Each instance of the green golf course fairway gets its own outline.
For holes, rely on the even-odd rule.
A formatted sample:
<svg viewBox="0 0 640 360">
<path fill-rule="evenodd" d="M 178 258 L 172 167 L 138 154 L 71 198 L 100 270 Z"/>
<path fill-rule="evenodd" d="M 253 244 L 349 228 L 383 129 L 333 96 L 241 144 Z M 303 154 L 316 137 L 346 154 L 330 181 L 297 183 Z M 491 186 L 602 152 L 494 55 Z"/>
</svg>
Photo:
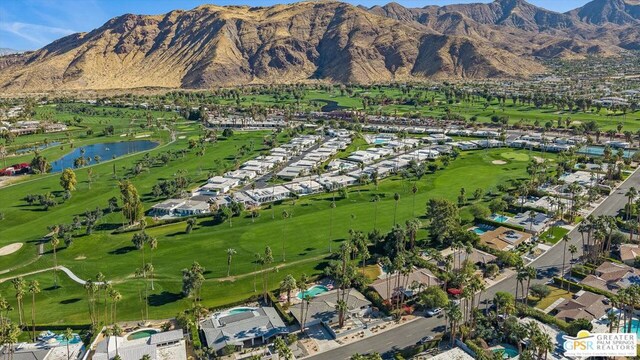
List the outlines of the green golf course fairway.
<svg viewBox="0 0 640 360">
<path fill-rule="evenodd" d="M 206 268 L 202 297 L 203 306 L 216 307 L 246 299 L 254 294 L 254 254 L 270 246 L 274 253 L 274 265 L 281 268 L 270 273 L 270 287 L 274 289 L 286 274 L 320 274 L 330 245 L 335 249 L 347 235 L 349 228 L 370 232 L 374 225 L 375 203 L 369 201 L 374 193 L 382 197 L 377 206 L 377 227 L 386 232 L 393 226 L 394 208 L 393 193 L 400 193 L 397 220 L 402 224 L 414 214 L 422 217 L 427 199 L 444 197 L 455 201 L 463 186 L 470 195 L 477 187 L 497 193 L 496 185 L 527 177 L 525 161 L 507 161 L 506 165 L 496 167 L 491 161 L 503 159 L 504 149 L 464 152 L 446 168 L 425 176 L 417 182 L 418 191 L 414 200 L 410 190 L 412 181 L 394 177 L 381 182 L 377 191 L 374 185 L 350 188 L 348 199 L 337 199 L 335 209 L 329 208 L 333 194 L 321 194 L 292 201 L 261 210 L 254 223 L 249 215 L 232 219 L 232 223 L 215 224 L 211 217 L 201 218 L 190 234 L 186 234 L 184 222 L 146 229 L 148 233 L 158 239 L 158 250 L 145 252 L 146 262 L 154 262 L 154 288 L 149 297 L 149 318 L 169 318 L 191 304 L 191 300 L 180 297 L 181 269 L 188 267 L 195 260 Z M 5 217 L 0 228 L 0 247 L 15 242 L 27 243 L 19 252 L 2 258 L 1 270 L 12 269 L 0 275 L 2 279 L 53 267 L 53 255 L 49 244 L 45 244 L 45 254 L 37 258 L 35 242 L 47 233 L 47 226 L 59 223 L 70 223 L 73 216 L 98 206 L 105 208 L 109 198 L 117 195 L 117 181 L 111 177 L 112 163 L 105 163 L 93 167 L 96 178 L 89 189 L 85 170 L 77 170 L 80 182 L 70 201 L 44 212 L 39 206 L 27 206 L 22 199 L 26 194 L 60 190 L 58 175 L 46 175 L 0 190 Z M 57 252 L 58 264 L 66 266 L 82 279 L 94 278 L 101 271 L 124 296 L 118 307 L 118 320 L 135 320 L 141 318 L 140 292 L 144 282 L 134 277 L 135 270 L 142 266 L 142 251 L 135 249 L 130 242 L 134 232 L 115 235 L 110 232 L 122 224 L 121 213 L 106 215 L 92 235 L 78 235 L 68 249 L 61 244 Z M 131 179 L 143 197 L 146 209 L 159 200 L 149 195 L 151 187 L 158 179 L 167 178 L 180 169 L 186 169 L 195 184 L 206 180 L 208 171 L 217 171 L 215 158 L 231 162 L 236 147 L 253 142 L 256 146 L 255 152 L 244 157 L 249 158 L 259 151 L 263 133 L 236 133 L 233 137 L 209 146 L 203 158 L 192 154 Z M 44 291 L 36 296 L 37 324 L 88 324 L 86 295 L 83 287 L 59 272 L 61 288 L 53 288 L 53 273 L 48 271 L 34 275 L 24 276 L 26 280 L 37 279 Z M 0 283 L 0 292 L 15 306 L 14 292 L 9 281 Z M 229 247 L 238 250 L 232 261 L 231 278 L 226 278 L 226 251 Z M 185 139 L 150 151 L 153 155 L 168 149 L 186 148 L 187 143 Z M 116 160 L 119 176 L 123 173 L 121 164 L 132 164 L 139 155 Z M 285 220 L 281 216 L 283 209 L 293 216 Z M 468 221 L 472 217 L 464 208 L 461 213 Z M 513 154 L 526 156 L 527 151 L 514 150 Z M 287 258 L 283 263 L 283 242 Z M 260 293 L 261 283 L 258 275 L 257 288 Z M 423 230 L 419 235 L 423 239 L 427 233 Z"/>
</svg>

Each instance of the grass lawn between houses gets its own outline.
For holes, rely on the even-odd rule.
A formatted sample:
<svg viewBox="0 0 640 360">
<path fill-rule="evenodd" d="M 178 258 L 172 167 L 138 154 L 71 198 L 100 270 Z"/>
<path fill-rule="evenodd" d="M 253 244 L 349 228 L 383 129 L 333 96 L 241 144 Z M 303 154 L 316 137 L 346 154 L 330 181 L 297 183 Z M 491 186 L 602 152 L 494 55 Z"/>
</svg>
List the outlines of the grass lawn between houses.
<svg viewBox="0 0 640 360">
<path fill-rule="evenodd" d="M 158 239 L 158 250 L 146 252 L 146 262 L 152 261 L 155 268 L 154 290 L 149 295 L 149 318 L 168 318 L 190 305 L 191 301 L 180 296 L 181 269 L 188 267 L 195 260 L 206 268 L 202 297 L 203 306 L 218 307 L 244 300 L 261 292 L 261 276 L 255 276 L 254 254 L 269 246 L 273 249 L 276 269 L 270 273 L 269 287 L 274 289 L 286 274 L 298 276 L 303 273 L 319 275 L 326 264 L 329 245 L 335 250 L 351 228 L 368 232 L 374 228 L 374 204 L 370 200 L 373 194 L 378 194 L 381 199 L 377 206 L 377 227 L 385 232 L 392 228 L 394 213 L 393 193 L 400 194 L 397 216 L 398 223 L 423 214 L 427 199 L 443 197 L 455 201 L 462 186 L 470 193 L 477 188 L 497 193 L 497 185 L 526 177 L 526 162 L 510 162 L 500 166 L 492 164 L 506 150 L 496 149 L 463 153 L 446 168 L 425 176 L 417 183 L 418 191 L 414 199 L 410 191 L 412 181 L 396 177 L 382 181 L 377 191 L 373 184 L 350 189 L 348 198 L 338 199 L 336 209 L 330 210 L 332 194 L 319 194 L 276 205 L 271 209 L 263 209 L 253 223 L 251 217 L 233 218 L 232 223 L 216 224 L 210 217 L 199 219 L 191 234 L 185 234 L 185 222 L 146 229 L 148 233 Z M 117 195 L 117 181 L 111 178 L 111 164 L 100 164 L 93 169 L 97 177 L 89 190 L 85 171 L 78 171 L 80 184 L 69 201 L 47 211 L 25 205 L 22 199 L 26 194 L 60 190 L 57 175 L 41 177 L 0 190 L 5 218 L 0 229 L 0 246 L 19 241 L 28 243 L 20 251 L 4 258 L 1 270 L 16 267 L 0 277 L 5 278 L 48 268 L 53 265 L 53 256 L 49 244 L 45 245 L 45 254 L 37 259 L 34 243 L 46 233 L 47 226 L 57 223 L 69 223 L 74 215 L 97 206 L 105 207 L 109 197 Z M 58 250 L 58 263 L 67 267 L 83 279 L 92 278 L 101 271 L 123 295 L 118 311 L 118 320 L 136 320 L 141 318 L 141 292 L 144 287 L 142 280 L 134 278 L 135 269 L 142 266 L 142 252 L 134 249 L 131 242 L 132 233 L 114 235 L 109 232 L 121 223 L 121 214 L 115 213 L 106 216 L 93 234 L 76 237 L 68 249 L 61 246 Z M 181 161 L 174 161 L 163 167 L 155 168 L 132 179 L 142 195 L 147 209 L 158 200 L 148 194 L 156 180 L 171 177 L 178 169 L 186 169 L 192 178 L 194 184 L 205 180 L 209 171 L 216 171 L 215 158 L 229 162 L 238 146 L 252 142 L 260 145 L 261 133 L 238 133 L 231 138 L 210 146 L 203 158 L 190 154 Z M 86 295 L 82 286 L 72 282 L 60 272 L 61 288 L 53 288 L 53 273 L 46 272 L 24 277 L 26 280 L 37 279 L 45 290 L 36 296 L 37 324 L 83 324 L 88 322 Z M 230 247 L 238 252 L 233 258 L 230 278 L 226 278 L 226 251 Z M 0 292 L 15 306 L 11 282 L 2 282 Z M 121 165 L 131 166 L 136 156 L 115 161 L 119 170 Z M 462 209 L 461 214 L 468 222 L 472 219 L 467 209 Z M 169 146 L 175 149 L 187 146 L 185 140 Z M 280 214 L 286 209 L 292 216 L 284 221 Z M 418 236 L 423 239 L 427 234 L 423 229 Z M 481 201 L 487 202 L 492 199 L 486 195 Z M 167 149 L 155 149 L 150 153 L 156 153 Z"/>
<path fill-rule="evenodd" d="M 569 233 L 569 230 L 565 228 L 557 226 L 550 228 L 546 231 L 540 235 L 540 239 L 544 240 L 546 242 L 551 244 L 555 244 L 562 239 L 565 235 Z"/>
<path fill-rule="evenodd" d="M 539 309 L 544 310 L 553 303 L 560 298 L 569 299 L 574 295 L 569 291 L 552 286 L 548 287 L 551 291 L 549 295 L 541 300 L 539 300 L 530 296 L 529 299 L 529 303 Z"/>
</svg>

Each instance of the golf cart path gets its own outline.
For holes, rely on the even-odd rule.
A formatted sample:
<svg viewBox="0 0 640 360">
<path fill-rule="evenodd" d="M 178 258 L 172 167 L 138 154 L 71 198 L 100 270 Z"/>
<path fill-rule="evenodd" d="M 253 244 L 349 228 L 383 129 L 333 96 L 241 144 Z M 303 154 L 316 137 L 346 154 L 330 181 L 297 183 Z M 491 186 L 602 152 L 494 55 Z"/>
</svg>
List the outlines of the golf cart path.
<svg viewBox="0 0 640 360">
<path fill-rule="evenodd" d="M 38 270 L 6 278 L 0 279 L 0 283 L 1 283 L 17 278 L 41 273 L 57 269 L 63 272 L 73 281 L 79 284 L 84 286 L 87 281 L 83 280 L 76 275 L 69 269 L 64 266 L 58 266 L 56 267 L 52 267 Z M 94 282 L 94 284 L 99 285 L 103 285 L 103 282 Z"/>
</svg>

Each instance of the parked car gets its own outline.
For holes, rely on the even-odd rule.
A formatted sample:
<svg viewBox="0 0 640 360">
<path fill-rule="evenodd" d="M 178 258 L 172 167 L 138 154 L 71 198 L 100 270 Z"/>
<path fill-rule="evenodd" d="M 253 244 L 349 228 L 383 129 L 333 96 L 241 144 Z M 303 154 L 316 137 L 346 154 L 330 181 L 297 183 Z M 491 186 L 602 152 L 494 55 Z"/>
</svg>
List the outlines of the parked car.
<svg viewBox="0 0 640 360">
<path fill-rule="evenodd" d="M 434 338 L 433 336 L 425 336 L 417 342 L 417 345 L 423 345 L 435 339 Z"/>
<path fill-rule="evenodd" d="M 426 314 L 430 317 L 436 316 L 436 315 L 440 314 L 443 310 L 442 308 L 435 308 L 433 309 L 427 310 Z"/>
</svg>

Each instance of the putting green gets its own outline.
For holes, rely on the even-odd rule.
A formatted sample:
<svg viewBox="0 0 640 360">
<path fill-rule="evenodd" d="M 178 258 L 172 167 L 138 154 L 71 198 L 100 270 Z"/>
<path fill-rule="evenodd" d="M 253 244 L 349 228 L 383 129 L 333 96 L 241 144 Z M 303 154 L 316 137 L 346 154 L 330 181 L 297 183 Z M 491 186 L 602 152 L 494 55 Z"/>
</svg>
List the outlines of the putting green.
<svg viewBox="0 0 640 360">
<path fill-rule="evenodd" d="M 505 153 L 501 153 L 501 156 L 506 159 L 513 161 L 517 161 L 524 162 L 529 161 L 530 157 L 527 154 L 519 152 L 503 152 Z"/>
</svg>

